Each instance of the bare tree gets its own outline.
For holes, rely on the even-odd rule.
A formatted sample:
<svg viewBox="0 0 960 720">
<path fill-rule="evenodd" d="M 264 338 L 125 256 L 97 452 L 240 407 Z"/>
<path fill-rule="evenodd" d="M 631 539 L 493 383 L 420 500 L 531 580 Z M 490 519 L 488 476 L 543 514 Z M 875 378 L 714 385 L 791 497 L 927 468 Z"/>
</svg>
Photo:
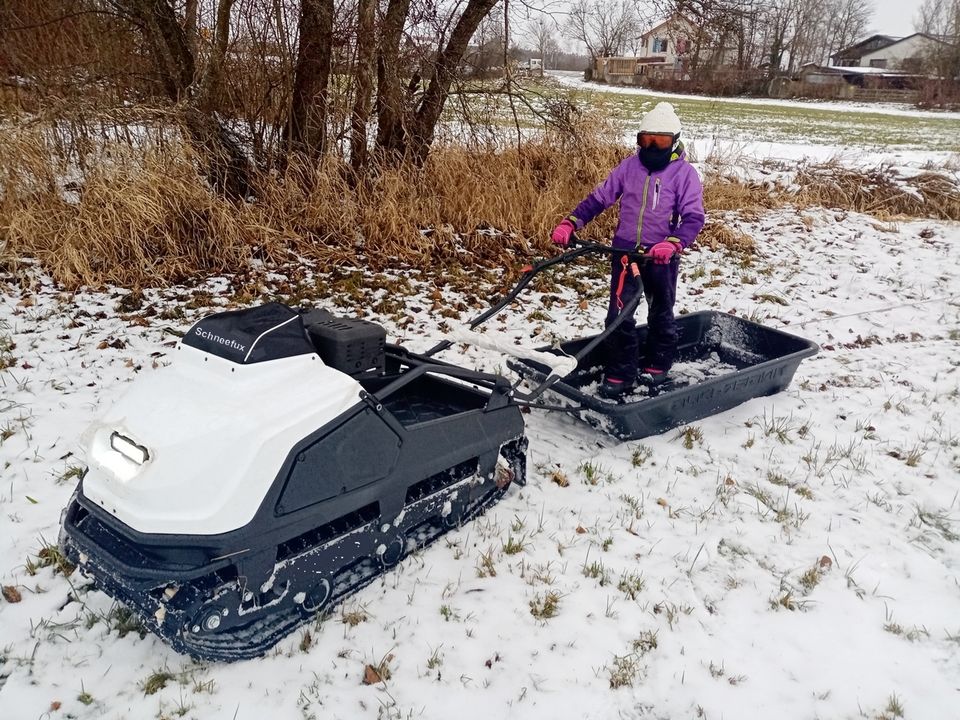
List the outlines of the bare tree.
<svg viewBox="0 0 960 720">
<path fill-rule="evenodd" d="M 656 5 L 660 14 L 675 21 L 675 25 L 689 43 L 689 49 L 684 55 L 684 69 L 692 76 L 697 76 L 702 68 L 711 69 L 722 64 L 734 64 L 743 70 L 759 62 L 760 51 L 755 49 L 757 42 L 755 35 L 758 29 L 761 10 L 767 3 L 762 3 L 757 0 L 657 0 Z"/>
<path fill-rule="evenodd" d="M 390 0 L 381 28 L 378 65 L 378 149 L 382 156 L 396 160 L 405 159 L 419 165 L 425 161 L 452 84 L 470 41 L 480 24 L 500 0 L 466 0 L 465 5 L 455 7 L 444 15 L 440 44 L 424 63 L 422 81 L 426 84 L 424 92 L 414 92 L 421 81 L 421 73 L 413 74 L 406 93 L 400 80 L 402 69 L 399 64 L 401 38 L 410 8 L 410 0 Z"/>
<path fill-rule="evenodd" d="M 827 18 L 828 44 L 824 49 L 827 58 L 832 57 L 841 50 L 851 45 L 865 36 L 874 11 L 873 5 L 870 0 L 832 0 Z"/>
<path fill-rule="evenodd" d="M 502 66 L 507 48 L 507 40 L 505 34 L 506 27 L 504 13 L 498 8 L 494 8 L 480 23 L 473 37 L 473 44 L 475 48 L 471 61 L 471 71 L 474 75 L 482 77 L 490 74 L 493 68 Z"/>
<path fill-rule="evenodd" d="M 917 30 L 931 36 L 934 40 L 929 43 L 924 59 L 927 68 L 941 78 L 956 85 L 960 82 L 960 0 L 925 0 L 920 9 L 916 23 Z"/>
<path fill-rule="evenodd" d="M 355 171 L 359 171 L 366 165 L 368 152 L 367 128 L 371 110 L 371 99 L 373 87 L 376 53 L 375 17 L 376 7 L 376 0 L 358 0 L 358 18 L 356 39 L 355 94 L 354 105 L 351 120 L 351 164 Z"/>
<path fill-rule="evenodd" d="M 571 36 L 585 45 L 591 58 L 616 56 L 622 53 L 642 32 L 644 21 L 636 3 L 629 0 L 574 0 L 570 7 L 566 28 Z"/>
<path fill-rule="evenodd" d="M 541 15 L 527 27 L 527 36 L 534 49 L 542 60 L 545 68 L 547 66 L 548 56 L 556 52 L 559 47 L 556 38 L 554 34 L 557 28 L 556 22 Z"/>
<path fill-rule="evenodd" d="M 186 32 L 169 0 L 107 0 L 107 5 L 120 15 L 128 18 L 140 31 L 154 58 L 155 66 L 169 99 L 180 104 L 183 120 L 193 142 L 204 151 L 209 161 L 208 173 L 211 184 L 230 197 L 241 198 L 248 194 L 250 170 L 248 158 L 231 131 L 218 120 L 213 110 L 215 94 L 221 81 L 221 72 L 229 41 L 230 21 L 233 0 L 220 0 L 216 6 L 214 31 L 203 72 L 197 73 L 197 58 L 192 49 Z"/>
<path fill-rule="evenodd" d="M 297 58 L 293 81 L 292 100 L 287 133 L 290 148 L 318 158 L 325 150 L 328 88 L 331 64 L 334 5 L 333 0 L 301 0 Z"/>
</svg>

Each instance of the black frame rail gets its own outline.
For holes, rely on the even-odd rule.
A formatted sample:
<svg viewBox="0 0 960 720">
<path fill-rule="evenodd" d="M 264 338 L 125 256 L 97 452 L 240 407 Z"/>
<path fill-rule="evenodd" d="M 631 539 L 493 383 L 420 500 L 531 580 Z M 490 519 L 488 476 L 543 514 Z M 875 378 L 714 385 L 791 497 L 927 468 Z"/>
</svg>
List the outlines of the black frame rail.
<svg viewBox="0 0 960 720">
<path fill-rule="evenodd" d="M 572 248 L 556 256 L 539 261 L 528 268 L 514 287 L 492 306 L 468 322 L 469 329 L 474 329 L 494 316 L 515 300 L 537 275 L 558 265 L 569 263 L 585 256 L 603 254 L 613 255 L 626 254 L 629 262 L 628 267 L 637 266 L 634 276 L 640 284 L 638 291 L 630 301 L 622 307 L 616 319 L 574 355 L 577 364 L 610 335 L 628 317 L 632 316 L 644 295 L 638 267 L 650 261 L 649 257 L 639 253 L 616 249 L 604 244 L 582 241 L 574 235 L 569 243 Z M 534 400 L 544 393 L 548 388 L 562 378 L 554 373 L 550 373 L 542 382 L 527 393 L 517 392 L 516 388 L 523 379 L 519 380 L 513 387 L 513 396 L 519 400 L 529 402 Z M 423 357 L 430 357 L 452 346 L 454 341 L 444 340 L 423 353 Z"/>
</svg>

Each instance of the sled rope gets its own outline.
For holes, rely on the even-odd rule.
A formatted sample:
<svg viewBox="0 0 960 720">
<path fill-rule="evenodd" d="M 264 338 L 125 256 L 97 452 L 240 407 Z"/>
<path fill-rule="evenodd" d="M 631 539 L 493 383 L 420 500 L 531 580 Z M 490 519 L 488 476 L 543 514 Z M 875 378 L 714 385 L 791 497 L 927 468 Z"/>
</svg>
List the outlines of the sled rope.
<svg viewBox="0 0 960 720">
<path fill-rule="evenodd" d="M 615 292 L 615 299 L 617 310 L 622 311 L 624 304 L 622 300 L 622 293 L 626 276 L 627 265 L 628 261 L 627 256 L 623 255 L 621 258 L 621 268 Z"/>
<path fill-rule="evenodd" d="M 795 324 L 801 327 L 810 324 L 853 317 L 882 313 L 906 307 L 917 306 L 935 302 L 949 300 L 950 296 L 946 295 L 922 300 L 914 301 L 846 314 L 832 315 L 828 317 L 810 319 Z"/>
</svg>

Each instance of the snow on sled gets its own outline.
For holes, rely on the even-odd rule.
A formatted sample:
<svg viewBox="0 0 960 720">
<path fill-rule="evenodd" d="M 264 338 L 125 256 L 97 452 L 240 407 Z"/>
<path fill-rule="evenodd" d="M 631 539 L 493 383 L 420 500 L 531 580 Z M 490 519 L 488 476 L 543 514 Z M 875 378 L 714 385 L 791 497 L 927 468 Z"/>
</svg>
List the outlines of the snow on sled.
<svg viewBox="0 0 960 720">
<path fill-rule="evenodd" d="M 665 383 L 652 387 L 639 384 L 634 392 L 616 400 L 606 400 L 596 395 L 604 364 L 604 346 L 599 344 L 581 358 L 579 370 L 551 384 L 545 397 L 559 403 L 558 409 L 565 409 L 594 426 L 622 439 L 636 439 L 656 434 L 732 408 L 752 398 L 778 393 L 787 387 L 801 361 L 817 353 L 817 344 L 804 339 L 733 315 L 711 311 L 702 311 L 678 317 L 678 358 Z M 547 365 L 526 358 L 507 362 L 512 369 L 535 383 L 541 383 L 551 374 Z M 558 351 L 564 354 L 576 355 L 596 340 L 595 336 L 564 342 Z M 637 330 L 642 348 L 647 326 L 638 326 Z M 541 352 L 550 352 L 551 348 L 541 348 Z"/>
<path fill-rule="evenodd" d="M 512 482 L 524 483 L 526 444 L 522 415 L 503 377 L 460 368 L 386 344 L 384 330 L 372 322 L 335 317 L 323 311 L 298 312 L 278 303 L 214 315 L 197 322 L 178 345 L 171 366 L 137 378 L 124 396 L 88 431 L 88 467 L 63 514 L 60 544 L 64 553 L 104 592 L 134 609 L 146 626 L 177 650 L 201 659 L 230 661 L 259 656 L 295 628 L 392 567 L 414 548 L 422 547 L 500 500 Z"/>
</svg>

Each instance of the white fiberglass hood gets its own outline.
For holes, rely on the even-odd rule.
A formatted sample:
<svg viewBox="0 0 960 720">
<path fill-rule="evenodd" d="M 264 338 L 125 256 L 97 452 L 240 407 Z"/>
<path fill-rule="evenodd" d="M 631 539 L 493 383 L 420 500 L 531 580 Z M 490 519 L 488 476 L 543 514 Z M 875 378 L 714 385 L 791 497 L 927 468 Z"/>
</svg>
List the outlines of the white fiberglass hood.
<svg viewBox="0 0 960 720">
<path fill-rule="evenodd" d="M 251 521 L 293 445 L 358 402 L 361 386 L 350 376 L 325 365 L 317 354 L 305 354 L 242 366 L 180 343 L 172 365 L 137 379 L 122 398 L 87 431 L 89 470 L 83 482 L 85 496 L 124 523 L 142 533 L 214 535 L 242 527 Z"/>
</svg>

